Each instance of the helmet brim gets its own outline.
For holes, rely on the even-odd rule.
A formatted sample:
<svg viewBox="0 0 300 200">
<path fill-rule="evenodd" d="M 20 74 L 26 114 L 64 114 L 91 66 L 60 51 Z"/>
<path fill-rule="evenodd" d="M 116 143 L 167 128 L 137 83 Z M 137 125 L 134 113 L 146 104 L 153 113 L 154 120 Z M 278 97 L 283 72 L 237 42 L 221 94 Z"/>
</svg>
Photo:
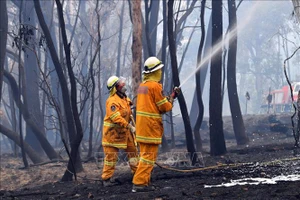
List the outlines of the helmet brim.
<svg viewBox="0 0 300 200">
<path fill-rule="evenodd" d="M 160 65 L 154 68 L 153 70 L 145 71 L 141 72 L 144 74 L 148 74 L 151 73 L 160 69 L 164 66 L 164 64 L 160 64 Z"/>
</svg>

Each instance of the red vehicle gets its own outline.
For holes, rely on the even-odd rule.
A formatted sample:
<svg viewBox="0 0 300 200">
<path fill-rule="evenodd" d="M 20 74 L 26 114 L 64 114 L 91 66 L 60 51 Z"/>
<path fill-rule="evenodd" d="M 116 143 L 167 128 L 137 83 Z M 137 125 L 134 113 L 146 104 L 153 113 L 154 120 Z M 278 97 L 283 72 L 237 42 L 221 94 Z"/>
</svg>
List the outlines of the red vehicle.
<svg viewBox="0 0 300 200">
<path fill-rule="evenodd" d="M 271 91 L 265 96 L 263 104 L 261 106 L 261 113 L 276 113 L 289 112 L 293 112 L 292 105 L 292 100 L 290 92 L 290 88 L 289 85 L 285 85 L 287 86 L 284 86 L 280 89 L 278 89 Z M 293 92 L 294 102 L 297 102 L 298 94 L 299 89 L 300 91 L 300 82 L 295 82 L 293 83 L 292 84 Z"/>
</svg>

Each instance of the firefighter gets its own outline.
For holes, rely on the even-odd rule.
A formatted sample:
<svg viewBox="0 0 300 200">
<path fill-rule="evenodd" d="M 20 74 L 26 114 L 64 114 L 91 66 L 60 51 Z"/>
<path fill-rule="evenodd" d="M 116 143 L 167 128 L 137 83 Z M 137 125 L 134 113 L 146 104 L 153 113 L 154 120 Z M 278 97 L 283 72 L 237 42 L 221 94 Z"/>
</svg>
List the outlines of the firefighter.
<svg viewBox="0 0 300 200">
<path fill-rule="evenodd" d="M 116 164 L 118 160 L 118 153 L 119 149 L 124 149 L 127 155 L 132 173 L 136 172 L 138 161 L 138 155 L 137 150 L 133 136 L 135 132 L 135 127 L 130 124 L 131 107 L 132 103 L 131 101 L 126 95 L 126 87 L 124 78 L 115 76 L 111 76 L 107 82 L 107 87 L 110 93 L 108 98 L 106 101 L 106 114 L 104 119 L 103 128 L 102 144 L 105 156 L 102 177 L 104 187 L 115 185 L 119 183 L 113 180 L 112 179 Z"/>
<path fill-rule="evenodd" d="M 163 114 L 171 110 L 173 106 L 173 101 L 177 96 L 180 91 L 179 89 L 174 90 L 170 96 L 164 96 L 161 82 L 162 72 L 161 68 L 164 66 L 158 58 L 154 57 L 150 57 L 144 62 L 143 81 L 139 86 L 137 93 L 136 118 L 136 140 L 139 144 L 140 150 L 138 168 L 134 175 L 132 192 L 142 192 L 154 190 L 154 188 L 149 185 L 152 171 L 157 157 L 159 146 L 162 141 L 163 130 L 162 115 Z"/>
</svg>

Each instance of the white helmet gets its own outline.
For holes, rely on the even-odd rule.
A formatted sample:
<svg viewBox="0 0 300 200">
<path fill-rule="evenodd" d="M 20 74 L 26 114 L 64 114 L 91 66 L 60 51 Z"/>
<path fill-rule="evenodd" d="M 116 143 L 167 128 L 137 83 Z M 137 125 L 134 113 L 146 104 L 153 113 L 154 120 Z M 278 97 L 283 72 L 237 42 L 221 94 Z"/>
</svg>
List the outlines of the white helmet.
<svg viewBox="0 0 300 200">
<path fill-rule="evenodd" d="M 119 78 L 116 76 L 111 76 L 107 81 L 107 87 L 109 91 L 118 83 Z"/>
<path fill-rule="evenodd" d="M 143 73 L 146 74 L 151 73 L 158 70 L 159 69 L 160 69 L 164 66 L 158 58 L 154 57 L 150 57 L 145 61 L 144 65 L 144 69 Z"/>
</svg>

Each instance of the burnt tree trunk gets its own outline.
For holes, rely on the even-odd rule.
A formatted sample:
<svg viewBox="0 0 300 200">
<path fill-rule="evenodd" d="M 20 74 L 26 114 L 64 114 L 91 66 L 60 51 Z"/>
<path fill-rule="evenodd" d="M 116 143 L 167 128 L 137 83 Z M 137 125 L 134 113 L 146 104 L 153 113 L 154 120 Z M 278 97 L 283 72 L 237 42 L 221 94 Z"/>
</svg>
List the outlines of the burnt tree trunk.
<svg viewBox="0 0 300 200">
<path fill-rule="evenodd" d="M 200 132 L 200 128 L 203 120 L 204 108 L 202 97 L 202 92 L 200 82 L 200 71 L 198 70 L 195 75 L 196 81 L 196 90 L 195 92 L 197 96 L 198 108 L 199 112 L 198 113 L 197 119 L 194 128 L 194 133 L 196 145 L 196 150 L 198 151 L 202 151 L 202 144 Z M 197 60 L 197 68 L 200 67 L 201 62 L 201 58 L 204 44 L 205 36 L 205 27 L 204 20 L 205 6 L 206 0 L 202 0 L 201 5 L 201 12 L 200 16 L 201 26 L 201 36 L 200 43 L 198 51 Z"/>
<path fill-rule="evenodd" d="M 73 166 L 71 165 L 76 165 L 76 169 L 81 172 L 83 169 L 80 158 L 79 149 L 79 147 L 83 137 L 83 131 L 81 123 L 77 106 L 77 91 L 76 82 L 72 67 L 71 60 L 71 56 L 70 43 L 68 43 L 63 14 L 63 10 L 62 5 L 59 0 L 56 0 L 57 9 L 58 13 L 59 21 L 61 29 L 62 37 L 63 44 L 66 57 L 67 69 L 70 81 L 71 89 L 71 97 L 70 95 L 71 103 L 71 108 L 73 112 L 73 118 L 75 123 L 76 133 L 75 138 L 72 138 L 71 145 L 71 158 L 69 159 L 68 168 L 65 172 L 64 176 L 62 177 L 62 181 L 71 181 L 74 173 L 76 180 L 76 174 L 75 170 L 70 172 L 69 169 Z"/>
<path fill-rule="evenodd" d="M 222 30 L 223 26 L 222 19 L 222 1 L 212 1 L 212 47 L 213 51 L 211 59 L 210 81 L 209 116 L 210 138 L 210 154 L 213 156 L 221 155 L 226 153 L 226 148 L 223 129 L 222 110 L 221 96 L 221 92 L 222 58 Z"/>
<path fill-rule="evenodd" d="M 51 89 L 53 97 L 56 101 L 58 105 L 54 108 L 56 112 L 55 116 L 53 117 L 58 119 L 54 121 L 57 125 L 55 126 L 59 127 L 59 128 L 58 132 L 61 133 L 57 135 L 56 136 L 56 144 L 58 144 L 57 140 L 58 142 L 59 135 L 62 136 L 60 137 L 66 139 L 68 138 L 67 133 L 67 127 L 66 122 L 67 122 L 64 110 L 62 95 L 59 79 L 56 72 L 55 71 L 55 67 L 52 59 L 47 59 L 48 61 L 48 65 L 50 73 L 50 77 Z M 56 49 L 58 49 L 58 45 L 57 38 L 55 31 L 55 27 L 52 25 L 54 24 L 53 19 L 53 15 L 55 2 L 53 1 L 45 1 L 45 5 L 48 9 L 47 13 L 51 12 L 50 16 L 45 14 L 46 20 L 49 24 L 48 25 L 51 36 Z M 48 50 L 46 57 L 51 58 L 51 54 Z"/>
<path fill-rule="evenodd" d="M 92 152 L 93 146 L 92 148 L 93 137 L 93 133 L 94 129 L 93 131 L 94 115 L 94 100 L 95 86 L 95 82 L 93 70 L 93 68 L 91 65 L 90 70 L 91 78 L 92 82 L 92 86 L 91 99 L 91 110 L 90 121 L 89 138 L 89 146 L 87 158 L 88 156 L 88 158 L 92 156 Z"/>
<path fill-rule="evenodd" d="M 7 4 L 6 6 L 7 1 L 0 1 L 0 39 L 1 37 L 0 42 L 0 101 L 1 103 L 2 95 L 2 89 L 3 81 L 4 67 L 5 61 L 6 55 L 5 57 L 6 51 L 7 36 L 8 28 L 8 21 L 7 8 Z"/>
<path fill-rule="evenodd" d="M 101 43 L 100 20 L 100 14 L 98 11 L 99 2 L 98 0 L 96 5 L 97 15 L 97 34 L 98 38 L 99 50 L 97 54 L 99 64 L 101 60 L 101 50 L 100 52 L 101 47 L 100 43 Z M 100 119 L 103 121 L 105 112 L 103 108 L 105 104 L 106 103 L 102 101 L 104 95 L 100 95 L 99 98 L 98 103 L 99 101 Z M 99 69 L 98 74 L 98 90 L 99 94 L 104 94 L 104 91 L 102 90 L 101 83 L 101 74 Z M 95 142 L 97 142 L 98 136 L 100 136 L 100 133 L 103 129 L 103 123 L 102 121 L 100 124 L 99 133 L 96 138 Z M 101 140 L 100 142 L 99 149 L 101 148 Z M 95 151 L 96 149 L 96 144 L 94 149 Z"/>
<path fill-rule="evenodd" d="M 238 94 L 237 92 L 236 75 L 236 65 L 237 43 L 237 26 L 236 7 L 235 0 L 228 0 L 229 22 L 229 35 L 233 34 L 233 37 L 230 37 L 229 41 L 227 67 L 227 79 L 228 93 L 229 101 L 234 132 L 238 146 L 239 145 L 247 144 L 249 141 L 247 137 L 245 132 L 245 128 L 243 118 L 241 112 Z"/>
<path fill-rule="evenodd" d="M 176 50 L 174 37 L 173 32 L 173 10 L 174 0 L 169 0 L 168 5 L 168 34 L 170 50 L 171 62 L 172 67 L 173 81 L 175 86 L 179 86 L 180 84 L 179 76 L 178 71 L 178 67 L 176 55 Z M 198 161 L 197 154 L 195 154 L 195 149 L 193 139 L 192 130 L 189 118 L 186 104 L 184 96 L 182 94 L 178 96 L 179 104 L 181 110 L 182 116 L 184 123 L 187 145 L 187 149 L 190 154 L 191 158 L 192 164 L 194 164 Z"/>
<path fill-rule="evenodd" d="M 212 27 L 211 16 L 208 25 L 204 47 L 203 52 L 202 61 L 203 63 L 199 70 L 200 76 L 200 83 L 201 91 L 203 94 L 205 83 L 205 82 L 207 75 L 208 68 L 210 63 L 208 57 L 211 52 L 211 39 L 212 35 L 211 34 Z M 191 125 L 194 126 L 195 126 L 196 121 L 197 117 L 197 112 L 193 112 L 196 110 L 198 110 L 197 97 L 197 93 L 194 93 L 193 102 L 192 100 L 192 105 L 190 113 Z M 205 113 L 201 114 L 204 115 L 204 114 Z"/>
<path fill-rule="evenodd" d="M 157 35 L 157 28 L 158 24 L 157 24 L 159 13 L 158 15 L 159 9 L 159 7 L 160 1 L 151 0 L 151 5 L 150 10 L 151 10 L 149 22 L 150 38 L 151 45 L 152 51 L 153 54 L 156 55 L 156 51 Z"/>
<path fill-rule="evenodd" d="M 153 50 L 152 46 L 152 42 L 150 40 L 150 35 L 151 33 L 149 22 L 150 19 L 149 18 L 151 8 L 149 5 L 149 0 L 144 0 L 145 10 L 145 21 L 144 25 L 145 27 L 144 31 L 147 50 L 148 54 L 147 57 L 154 56 L 155 56 Z M 150 4 L 151 6 L 152 2 L 150 2 Z"/>
<path fill-rule="evenodd" d="M 166 63 L 166 54 L 167 36 L 167 5 L 166 0 L 163 0 L 163 33 L 162 44 L 161 59 L 162 63 Z M 170 149 L 166 139 L 165 135 L 163 135 L 162 139 L 162 150 L 165 152 L 169 151 L 169 149 Z M 156 55 L 156 32 L 152 34 L 155 34 L 155 36 L 152 36 L 155 41 L 155 43 L 151 38 L 151 44 L 152 42 L 151 48 L 152 46 L 152 50 Z M 171 136 L 174 136 L 174 131 L 172 122 L 173 120 L 172 116 L 172 112 L 170 112 L 170 116 Z M 166 66 L 162 68 L 162 76 L 161 83 L 165 82 L 164 81 L 164 73 Z M 173 149 L 175 147 L 175 143 L 173 139 L 172 140 Z M 151 22 L 151 21 L 155 21 L 151 18 L 150 21 L 150 27 L 153 22 Z M 154 10 L 154 13 L 155 13 L 159 10 Z M 166 118 L 170 117 L 166 115 L 164 117 Z M 153 13 L 151 11 L 151 15 L 152 17 Z M 170 125 L 168 124 L 164 123 L 168 126 Z M 156 18 L 156 23 L 157 23 L 157 19 Z"/>
<path fill-rule="evenodd" d="M 167 47 L 167 29 L 168 31 L 167 26 L 167 4 L 166 0 L 163 0 L 163 34 L 162 38 L 161 55 L 161 59 L 162 63 L 166 63 L 167 57 L 166 59 L 167 52 L 166 54 L 167 50 L 166 51 Z M 168 66 L 166 66 L 162 68 L 162 74 L 166 74 L 164 72 L 166 67 Z M 163 84 L 164 80 L 164 76 L 163 75 L 161 81 Z"/>
<path fill-rule="evenodd" d="M 68 132 L 69 132 L 71 138 L 75 138 L 76 136 L 76 131 L 74 121 L 73 114 L 70 101 L 70 96 L 69 94 L 67 82 L 64 75 L 63 69 L 60 63 L 54 44 L 52 40 L 51 35 L 46 23 L 40 6 L 40 2 L 38 1 L 34 1 L 35 7 L 36 12 L 40 23 L 40 25 L 45 35 L 45 36 L 54 66 L 57 73 L 62 91 L 63 103 L 67 121 Z M 68 164 L 68 168 L 66 171 L 67 177 L 63 176 L 63 181 L 70 180 L 72 180 L 72 176 L 75 171 L 73 167 L 70 167 L 70 163 L 71 161 L 70 160 Z M 76 142 L 71 143 L 74 145 Z"/>
<path fill-rule="evenodd" d="M 92 83 L 91 100 L 91 109 L 90 122 L 89 139 L 89 146 L 87 158 L 88 156 L 88 158 L 92 156 L 92 152 L 93 148 L 92 145 L 93 139 L 93 135 L 94 127 L 93 129 L 94 117 L 94 109 L 95 99 L 94 99 L 96 83 L 95 82 L 93 65 L 95 61 L 98 54 L 98 51 L 100 51 L 100 44 L 98 44 L 98 46 L 95 52 L 90 65 L 90 69 L 89 71 Z"/>
</svg>

